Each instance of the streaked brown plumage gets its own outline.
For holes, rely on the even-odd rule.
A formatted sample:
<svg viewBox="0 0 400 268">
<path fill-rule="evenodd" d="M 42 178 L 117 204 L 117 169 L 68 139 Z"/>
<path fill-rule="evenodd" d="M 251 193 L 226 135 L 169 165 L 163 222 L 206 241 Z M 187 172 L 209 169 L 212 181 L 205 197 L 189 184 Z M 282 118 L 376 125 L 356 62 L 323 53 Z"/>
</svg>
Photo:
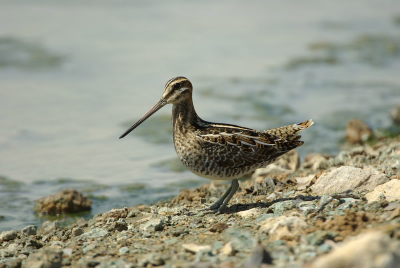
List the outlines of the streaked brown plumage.
<svg viewBox="0 0 400 268">
<path fill-rule="evenodd" d="M 167 104 L 173 104 L 172 117 L 174 143 L 177 154 L 184 165 L 195 174 L 209 179 L 224 180 L 232 180 L 232 184 L 224 195 L 210 208 L 222 212 L 231 198 L 238 188 L 238 178 L 253 171 L 258 168 L 264 167 L 276 160 L 280 156 L 305 143 L 300 140 L 298 133 L 314 124 L 312 120 L 279 128 L 261 131 L 235 125 L 209 122 L 200 118 L 195 111 L 192 100 L 192 84 L 186 77 L 176 77 L 167 82 L 161 100 L 146 114 L 119 138 L 124 137 L 150 116 Z"/>
</svg>

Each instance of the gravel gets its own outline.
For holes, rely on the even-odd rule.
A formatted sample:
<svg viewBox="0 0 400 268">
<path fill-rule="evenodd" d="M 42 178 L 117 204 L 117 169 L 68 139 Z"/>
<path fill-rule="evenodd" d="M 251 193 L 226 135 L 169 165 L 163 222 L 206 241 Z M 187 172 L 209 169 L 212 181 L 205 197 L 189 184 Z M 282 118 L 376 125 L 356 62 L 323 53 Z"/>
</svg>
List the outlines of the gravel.
<svg viewBox="0 0 400 268">
<path fill-rule="evenodd" d="M 255 179 L 241 183 L 241 190 L 232 199 L 225 214 L 215 214 L 203 209 L 225 189 L 205 185 L 193 190 L 184 190 L 171 201 L 160 202 L 152 206 L 143 205 L 135 207 L 115 209 L 96 216 L 88 221 L 82 218 L 65 228 L 57 221 L 43 223 L 41 227 L 28 226 L 20 230 L 9 230 L 0 234 L 0 267 L 163 267 L 168 268 L 183 267 L 351 267 L 355 263 L 360 263 L 361 267 L 396 267 L 400 261 L 400 200 L 396 188 L 400 179 L 400 138 L 380 140 L 376 144 L 353 147 L 334 156 L 314 155 L 307 158 L 310 162 L 303 163 L 294 170 L 284 167 L 286 173 L 274 174 L 267 171 L 258 172 Z M 82 202 L 82 195 L 72 191 Z"/>
</svg>

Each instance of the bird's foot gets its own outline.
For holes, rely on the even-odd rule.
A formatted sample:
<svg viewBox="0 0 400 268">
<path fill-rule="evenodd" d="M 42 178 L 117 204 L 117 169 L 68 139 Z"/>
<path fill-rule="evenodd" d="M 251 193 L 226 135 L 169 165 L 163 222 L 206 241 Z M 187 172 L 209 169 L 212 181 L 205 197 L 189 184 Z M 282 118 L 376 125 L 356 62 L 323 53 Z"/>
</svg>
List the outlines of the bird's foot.
<svg viewBox="0 0 400 268">
<path fill-rule="evenodd" d="M 217 202 L 212 205 L 211 205 L 209 209 L 212 210 L 219 210 L 220 206 L 221 208 L 222 202 L 218 202 L 217 200 Z"/>
</svg>

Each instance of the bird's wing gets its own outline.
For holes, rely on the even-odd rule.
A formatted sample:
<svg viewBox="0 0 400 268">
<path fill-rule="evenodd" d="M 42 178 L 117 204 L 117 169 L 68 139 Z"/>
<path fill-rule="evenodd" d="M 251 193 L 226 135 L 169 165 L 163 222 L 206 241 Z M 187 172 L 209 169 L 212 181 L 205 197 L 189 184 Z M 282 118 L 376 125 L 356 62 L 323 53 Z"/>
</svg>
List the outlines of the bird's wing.
<svg viewBox="0 0 400 268">
<path fill-rule="evenodd" d="M 201 145 L 202 149 L 208 156 L 209 161 L 214 161 L 218 166 L 225 167 L 232 167 L 239 168 L 245 166 L 269 162 L 290 150 L 299 146 L 304 143 L 296 141 L 292 142 L 270 134 L 261 132 L 251 129 L 233 125 L 217 124 L 213 124 L 196 132 L 196 137 Z"/>
</svg>

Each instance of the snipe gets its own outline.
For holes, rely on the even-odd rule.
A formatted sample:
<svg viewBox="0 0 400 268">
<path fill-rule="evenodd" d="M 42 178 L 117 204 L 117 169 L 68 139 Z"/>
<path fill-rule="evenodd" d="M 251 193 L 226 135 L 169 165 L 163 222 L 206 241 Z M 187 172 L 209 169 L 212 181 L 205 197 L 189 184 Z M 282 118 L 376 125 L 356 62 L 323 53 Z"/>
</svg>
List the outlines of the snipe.
<svg viewBox="0 0 400 268">
<path fill-rule="evenodd" d="M 260 131 L 235 125 L 209 122 L 202 119 L 198 116 L 193 105 L 192 98 L 193 87 L 190 81 L 184 77 L 175 77 L 166 83 L 163 95 L 159 102 L 121 136 L 120 139 L 124 137 L 149 117 L 167 104 L 173 104 L 172 114 L 173 138 L 176 152 L 181 161 L 191 172 L 202 177 L 214 180 L 232 180 L 232 184 L 219 200 L 209 208 L 213 210 L 224 211 L 228 203 L 239 187 L 238 178 L 253 171 L 258 168 L 264 167 L 274 161 L 280 156 L 305 143 L 300 140 L 299 132 L 311 126 L 314 122 L 310 120 L 301 123 L 268 130 Z"/>
</svg>

